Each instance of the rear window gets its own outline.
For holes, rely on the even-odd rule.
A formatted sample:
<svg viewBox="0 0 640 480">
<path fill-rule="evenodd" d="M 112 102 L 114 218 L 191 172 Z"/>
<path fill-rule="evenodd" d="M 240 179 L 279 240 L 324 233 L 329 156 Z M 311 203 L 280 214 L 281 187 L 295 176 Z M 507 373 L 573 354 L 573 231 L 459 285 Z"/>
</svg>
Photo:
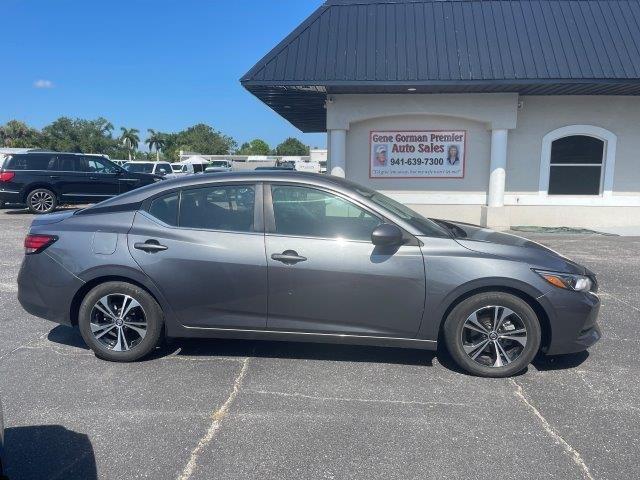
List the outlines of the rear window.
<svg viewBox="0 0 640 480">
<path fill-rule="evenodd" d="M 153 216 L 166 224 L 173 226 L 177 226 L 178 206 L 178 200 L 179 196 L 178 191 L 155 199 L 151 203 L 149 209 L 149 213 Z"/>
<path fill-rule="evenodd" d="M 56 154 L 39 154 L 35 155 L 31 154 L 32 155 L 13 155 L 8 162 L 6 166 L 7 169 L 16 170 L 54 170 L 56 167 Z"/>
</svg>

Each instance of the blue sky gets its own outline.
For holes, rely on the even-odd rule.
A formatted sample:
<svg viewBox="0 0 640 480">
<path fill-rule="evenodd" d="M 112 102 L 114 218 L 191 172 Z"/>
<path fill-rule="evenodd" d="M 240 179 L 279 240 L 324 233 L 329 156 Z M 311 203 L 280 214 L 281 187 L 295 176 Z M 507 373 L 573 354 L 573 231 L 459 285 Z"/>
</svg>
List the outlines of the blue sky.
<svg viewBox="0 0 640 480">
<path fill-rule="evenodd" d="M 289 136 L 295 136 L 312 146 L 324 147 L 327 138 L 321 134 L 303 134 L 263 104 L 240 86 L 239 78 L 321 4 L 322 0 L 123 0 L 100 1 L 86 0 L 0 0 L 2 9 L 2 59 L 0 63 L 0 124 L 15 118 L 40 128 L 62 115 L 85 118 L 107 117 L 114 125 L 138 128 L 145 136 L 147 127 L 162 131 L 175 131 L 196 123 L 204 122 L 241 142 L 261 137 L 273 146 Z"/>
</svg>

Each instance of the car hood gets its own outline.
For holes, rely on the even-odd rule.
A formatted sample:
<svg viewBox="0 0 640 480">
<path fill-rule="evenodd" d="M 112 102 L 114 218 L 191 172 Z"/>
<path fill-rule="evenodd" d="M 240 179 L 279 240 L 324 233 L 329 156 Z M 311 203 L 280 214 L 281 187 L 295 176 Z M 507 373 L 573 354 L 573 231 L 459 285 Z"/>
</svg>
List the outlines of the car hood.
<svg viewBox="0 0 640 480">
<path fill-rule="evenodd" d="M 432 219 L 449 231 L 456 242 L 465 248 L 477 252 L 507 259 L 525 262 L 534 267 L 559 272 L 582 274 L 592 274 L 586 268 L 544 245 L 516 235 L 496 231 L 479 226 L 460 222 Z"/>
</svg>

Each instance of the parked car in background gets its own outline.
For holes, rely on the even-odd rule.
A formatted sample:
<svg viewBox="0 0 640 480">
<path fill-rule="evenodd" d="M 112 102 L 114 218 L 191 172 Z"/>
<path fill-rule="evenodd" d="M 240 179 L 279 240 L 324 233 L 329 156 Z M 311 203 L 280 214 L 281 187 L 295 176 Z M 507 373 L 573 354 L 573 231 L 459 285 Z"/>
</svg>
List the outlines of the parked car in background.
<svg viewBox="0 0 640 480">
<path fill-rule="evenodd" d="M 321 173 L 321 166 L 318 161 L 314 161 L 308 160 L 309 161 L 301 160 L 297 160 L 295 163 L 295 171 L 314 173 Z"/>
<path fill-rule="evenodd" d="M 233 171 L 232 170 L 232 162 L 227 160 L 213 160 L 205 169 L 205 173 L 229 172 Z"/>
<path fill-rule="evenodd" d="M 281 171 L 290 172 L 295 170 L 295 169 L 292 165 L 288 165 L 282 164 L 284 165 L 274 166 L 263 166 L 257 167 L 253 170 L 258 171 Z"/>
<path fill-rule="evenodd" d="M 58 205 L 69 204 L 94 203 L 160 180 L 161 176 L 129 172 L 103 157 L 72 153 L 50 152 L 32 152 L 11 155 L 7 157 L 0 168 L 0 202 L 26 205 L 32 213 L 40 214 L 53 212 Z"/>
<path fill-rule="evenodd" d="M 362 344 L 434 350 L 441 340 L 460 367 L 478 376 L 503 377 L 523 371 L 538 352 L 556 354 L 582 351 L 599 340 L 597 281 L 593 272 L 533 241 L 466 224 L 426 218 L 390 198 L 344 179 L 308 173 L 256 171 L 189 176 L 139 189 L 78 212 L 62 212 L 34 219 L 25 242 L 25 255 L 18 278 L 18 299 L 28 313 L 64 324 L 75 325 L 98 357 L 114 361 L 133 361 L 149 354 L 160 342 L 161 336 L 239 338 Z"/>
<path fill-rule="evenodd" d="M 141 173 L 152 174 L 165 177 L 166 176 L 172 176 L 173 172 L 172 165 L 168 162 L 142 161 L 128 161 L 122 167 L 129 172 L 136 173 Z"/>
<path fill-rule="evenodd" d="M 193 163 L 185 162 L 177 162 L 172 164 L 173 174 L 196 174 L 204 172 L 208 164 Z"/>
</svg>

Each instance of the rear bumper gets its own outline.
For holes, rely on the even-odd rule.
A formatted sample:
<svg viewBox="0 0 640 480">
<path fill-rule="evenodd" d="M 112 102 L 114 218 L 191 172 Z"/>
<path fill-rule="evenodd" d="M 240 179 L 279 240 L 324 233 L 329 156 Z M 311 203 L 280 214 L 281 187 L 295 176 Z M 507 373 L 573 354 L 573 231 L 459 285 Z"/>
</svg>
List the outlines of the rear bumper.
<svg viewBox="0 0 640 480">
<path fill-rule="evenodd" d="M 539 299 L 546 304 L 545 308 L 550 317 L 551 337 L 545 352 L 550 355 L 575 353 L 586 350 L 600 340 L 602 334 L 597 322 L 600 305 L 600 301 L 597 295 L 589 293 L 579 293 L 555 288 Z"/>
<path fill-rule="evenodd" d="M 18 277 L 18 299 L 23 308 L 32 315 L 65 325 L 71 325 L 70 312 L 72 301 L 76 293 L 82 286 L 84 282 L 69 272 L 44 252 L 38 254 L 25 256 Z"/>
</svg>

